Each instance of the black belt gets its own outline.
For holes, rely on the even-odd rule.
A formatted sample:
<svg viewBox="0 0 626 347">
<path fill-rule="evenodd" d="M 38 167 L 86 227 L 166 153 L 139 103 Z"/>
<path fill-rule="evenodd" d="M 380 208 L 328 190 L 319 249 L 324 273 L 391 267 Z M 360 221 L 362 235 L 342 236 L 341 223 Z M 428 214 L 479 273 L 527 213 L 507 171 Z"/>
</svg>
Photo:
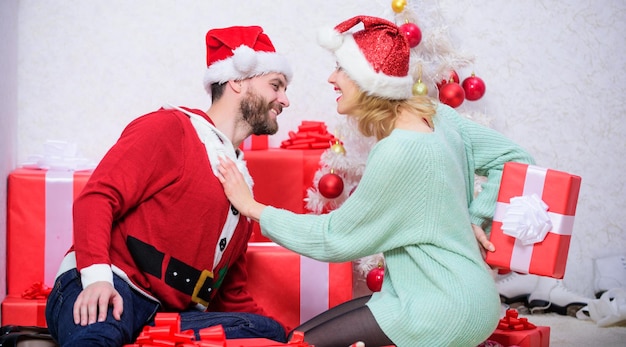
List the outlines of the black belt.
<svg viewBox="0 0 626 347">
<path fill-rule="evenodd" d="M 199 270 L 173 257 L 170 257 L 166 268 L 164 282 L 171 287 L 191 296 L 193 302 L 208 306 L 210 301 L 212 291 L 213 279 L 213 272 L 208 270 Z M 148 274 L 160 279 L 162 278 L 162 270 L 165 254 L 154 247 L 132 236 L 128 236 L 126 242 L 129 250 L 135 262 L 140 270 Z"/>
</svg>

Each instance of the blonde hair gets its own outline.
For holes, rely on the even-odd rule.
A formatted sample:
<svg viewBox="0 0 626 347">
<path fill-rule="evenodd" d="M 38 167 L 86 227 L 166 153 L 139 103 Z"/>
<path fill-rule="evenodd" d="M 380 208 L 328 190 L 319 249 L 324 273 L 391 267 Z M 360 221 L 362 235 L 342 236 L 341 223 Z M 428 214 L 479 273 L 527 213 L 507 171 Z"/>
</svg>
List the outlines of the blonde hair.
<svg viewBox="0 0 626 347">
<path fill-rule="evenodd" d="M 367 94 L 367 93 L 361 90 L 355 98 L 358 111 L 351 115 L 356 121 L 360 132 L 367 137 L 375 136 L 378 141 L 388 136 L 394 128 L 396 120 L 401 110 L 406 110 L 424 118 L 432 128 L 433 124 L 432 119 L 436 112 L 436 104 L 427 96 L 416 95 L 408 99 L 396 100 L 391 100 Z"/>
</svg>

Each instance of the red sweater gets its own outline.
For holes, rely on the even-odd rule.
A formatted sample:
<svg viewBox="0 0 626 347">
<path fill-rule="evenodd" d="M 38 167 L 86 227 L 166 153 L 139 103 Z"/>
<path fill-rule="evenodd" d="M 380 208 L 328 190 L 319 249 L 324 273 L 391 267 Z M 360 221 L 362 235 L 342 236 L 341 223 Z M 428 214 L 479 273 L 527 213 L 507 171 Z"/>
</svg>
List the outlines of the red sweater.
<svg viewBox="0 0 626 347">
<path fill-rule="evenodd" d="M 187 289 L 194 288 L 195 283 L 185 283 L 183 277 L 189 274 L 179 270 L 213 271 L 213 281 L 204 282 L 210 292 L 208 310 L 264 314 L 251 297 L 246 288 L 247 276 L 245 255 L 252 228 L 247 218 L 240 217 L 235 231 L 218 265 L 213 270 L 214 254 L 222 228 L 230 209 L 221 184 L 212 172 L 205 148 L 199 139 L 188 117 L 180 111 L 162 109 L 136 119 L 128 125 L 117 142 L 107 153 L 94 171 L 86 186 L 74 203 L 74 247 L 77 268 L 81 270 L 94 264 L 111 264 L 115 272 L 125 274 L 133 285 L 160 301 L 165 310 L 182 310 L 196 305 Z M 211 121 L 203 111 L 191 110 L 207 119 Z"/>
</svg>

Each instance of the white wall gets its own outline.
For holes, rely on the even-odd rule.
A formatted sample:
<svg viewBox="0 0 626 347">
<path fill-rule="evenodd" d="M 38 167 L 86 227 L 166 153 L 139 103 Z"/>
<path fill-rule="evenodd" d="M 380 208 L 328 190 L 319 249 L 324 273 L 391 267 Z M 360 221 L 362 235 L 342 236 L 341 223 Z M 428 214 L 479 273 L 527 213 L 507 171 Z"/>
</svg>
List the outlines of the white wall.
<svg viewBox="0 0 626 347">
<path fill-rule="evenodd" d="M 9 173 L 16 166 L 17 148 L 17 42 L 17 26 L 18 0 L 0 1 L 0 53 L 0 74 L 2 81 L 0 87 L 0 177 L 6 178 Z M 0 188 L 0 231 L 0 240 L 6 240 L 6 203 L 7 195 L 6 184 L 2 184 Z M 6 291 L 6 242 L 2 241 L 0 245 L 0 301 L 4 299 Z"/>
<path fill-rule="evenodd" d="M 304 119 L 324 120 L 331 130 L 338 119 L 334 107 L 335 94 L 325 80 L 335 65 L 330 56 L 315 43 L 315 30 L 322 25 L 333 25 L 359 13 L 393 19 L 389 0 L 310 1 L 306 0 L 245 1 L 240 2 L 143 0 L 40 1 L 22 0 L 19 4 L 19 36 L 17 157 L 21 163 L 31 154 L 40 153 L 43 142 L 48 139 L 78 142 L 84 156 L 98 160 L 115 141 L 126 124 L 136 117 L 160 107 L 164 102 L 206 109 L 209 103 L 202 86 L 205 63 L 204 35 L 209 28 L 236 25 L 262 25 L 277 48 L 291 60 L 296 74 L 288 92 L 292 104 L 280 117 L 281 130 L 271 141 L 275 147 Z M 624 202 L 626 142 L 622 133 L 626 128 L 624 97 L 626 86 L 622 75 L 626 68 L 623 34 L 626 30 L 626 3 L 620 0 L 608 0 L 496 2 L 484 0 L 465 2 L 443 0 L 439 3 L 455 48 L 475 56 L 473 67 L 458 73 L 466 77 L 473 70 L 487 83 L 487 94 L 479 102 L 463 104 L 458 110 L 485 112 L 493 121 L 493 127 L 521 144 L 535 156 L 539 165 L 579 174 L 583 180 L 565 282 L 568 286 L 587 295 L 592 293 L 591 257 L 626 251 Z M 409 5 L 419 11 L 422 1 L 409 0 Z"/>
</svg>

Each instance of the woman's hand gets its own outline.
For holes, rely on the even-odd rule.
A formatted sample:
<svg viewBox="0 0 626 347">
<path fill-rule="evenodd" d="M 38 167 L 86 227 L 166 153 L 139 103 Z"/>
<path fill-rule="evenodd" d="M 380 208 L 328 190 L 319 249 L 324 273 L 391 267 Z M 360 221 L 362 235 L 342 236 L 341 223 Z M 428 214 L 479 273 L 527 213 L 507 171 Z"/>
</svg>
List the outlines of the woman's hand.
<svg viewBox="0 0 626 347">
<path fill-rule="evenodd" d="M 245 216 L 257 221 L 259 220 L 261 212 L 266 206 L 255 201 L 251 191 L 243 176 L 233 161 L 225 157 L 220 157 L 220 164 L 218 168 L 220 175 L 218 178 L 222 184 L 226 195 L 229 200 L 234 207 Z"/>
<path fill-rule="evenodd" d="M 489 240 L 486 235 L 485 231 L 479 226 L 472 224 L 472 228 L 479 246 L 480 251 L 483 258 L 484 260 L 486 257 L 486 251 L 494 252 L 495 250 L 495 246 Z"/>
</svg>

